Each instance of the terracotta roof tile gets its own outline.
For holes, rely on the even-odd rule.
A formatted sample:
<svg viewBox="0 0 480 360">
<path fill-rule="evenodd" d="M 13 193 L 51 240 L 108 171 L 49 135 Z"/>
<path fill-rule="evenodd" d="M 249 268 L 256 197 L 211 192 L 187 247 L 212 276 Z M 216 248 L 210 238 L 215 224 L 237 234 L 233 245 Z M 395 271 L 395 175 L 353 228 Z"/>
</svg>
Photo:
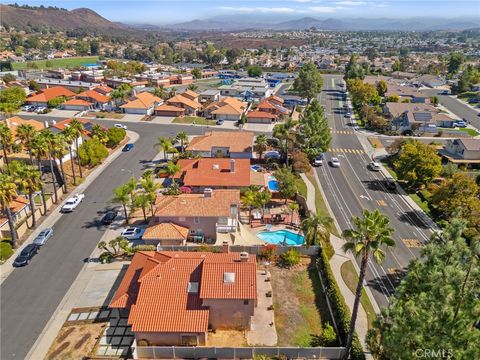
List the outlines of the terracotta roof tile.
<svg viewBox="0 0 480 360">
<path fill-rule="evenodd" d="M 23 124 L 28 124 L 32 126 L 38 131 L 39 131 L 45 128 L 45 126 L 43 122 L 36 120 L 32 119 L 28 120 L 20 118 L 20 117 L 15 116 L 10 118 L 6 119 L 6 124 L 7 126 L 11 131 L 14 136 L 16 135 L 18 126 L 22 125 Z"/>
<path fill-rule="evenodd" d="M 254 137 L 254 133 L 245 131 L 212 131 L 202 136 L 198 136 L 192 139 L 187 148 L 190 151 L 203 151 L 201 152 L 211 151 L 212 147 L 222 147 L 229 148 L 229 152 L 252 152 Z"/>
<path fill-rule="evenodd" d="M 155 110 L 158 111 L 163 111 L 180 112 L 184 112 L 185 110 L 185 109 L 175 106 L 166 104 L 162 104 L 162 105 L 156 107 Z"/>
<path fill-rule="evenodd" d="M 78 94 L 76 97 L 79 98 L 86 98 L 95 100 L 95 102 L 100 103 L 108 103 L 110 100 L 110 98 L 96 91 L 92 90 L 88 90 Z"/>
<path fill-rule="evenodd" d="M 247 113 L 247 118 L 261 118 L 274 119 L 278 117 L 274 114 L 262 111 L 251 111 Z"/>
<path fill-rule="evenodd" d="M 189 230 L 187 227 L 180 226 L 170 222 L 165 223 L 157 224 L 148 227 L 145 232 L 142 238 L 147 240 L 152 239 L 187 239 Z"/>
<path fill-rule="evenodd" d="M 155 96 L 150 93 L 146 92 L 142 92 L 142 93 L 137 94 L 135 99 L 131 101 L 130 101 L 119 107 L 124 108 L 136 108 L 147 109 L 151 107 L 156 103 L 161 103 L 164 101 L 160 98 Z"/>
<path fill-rule="evenodd" d="M 192 100 L 189 98 L 185 97 L 180 94 L 179 94 L 167 100 L 167 103 L 170 104 L 175 104 L 179 103 L 187 106 L 191 108 L 196 109 L 200 108 L 201 105 L 197 102 Z"/>
<path fill-rule="evenodd" d="M 34 102 L 47 102 L 52 99 L 59 97 L 59 96 L 72 97 L 76 94 L 64 87 L 58 86 L 54 87 L 43 89 L 41 93 L 39 94 L 33 95 L 27 98 L 27 101 Z"/>
<path fill-rule="evenodd" d="M 81 99 L 71 99 L 63 103 L 63 105 L 78 105 L 89 106 L 93 105 L 92 103 Z"/>
</svg>

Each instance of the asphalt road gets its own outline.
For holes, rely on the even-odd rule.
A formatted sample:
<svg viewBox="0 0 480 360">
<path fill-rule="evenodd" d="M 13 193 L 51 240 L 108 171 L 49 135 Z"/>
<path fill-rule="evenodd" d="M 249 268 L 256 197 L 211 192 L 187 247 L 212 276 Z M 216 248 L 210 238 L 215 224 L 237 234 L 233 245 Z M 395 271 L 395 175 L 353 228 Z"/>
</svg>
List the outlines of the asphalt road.
<svg viewBox="0 0 480 360">
<path fill-rule="evenodd" d="M 169 136 L 182 130 L 186 131 L 190 134 L 200 134 L 203 130 L 198 127 L 172 126 L 159 126 L 154 124 L 128 123 L 129 129 L 140 134 L 140 138 L 131 152 L 123 153 L 107 167 L 85 192 L 85 200 L 73 213 L 63 215 L 53 227 L 54 235 L 26 267 L 15 269 L 0 287 L 0 314 L 1 318 L 0 335 L 1 346 L 0 355 L 1 360 L 24 359 L 37 338 L 44 328 L 83 266 L 83 259 L 87 258 L 95 248 L 105 229 L 97 225 L 96 221 L 107 208 L 114 206 L 110 203 L 113 188 L 127 181 L 131 174 L 120 169 L 127 169 L 133 172 L 138 178 L 141 174 L 142 166 L 141 162 L 151 160 L 158 151 L 154 146 L 159 136 Z M 95 121 L 111 127 L 112 121 Z"/>
<path fill-rule="evenodd" d="M 439 103 L 446 107 L 449 110 L 456 115 L 461 119 L 466 119 L 473 126 L 480 130 L 480 116 L 477 115 L 480 114 L 480 110 L 475 110 L 471 108 L 459 100 L 451 96 L 445 95 L 440 95 L 441 91 L 434 89 L 429 90 L 424 90 L 422 91 L 430 96 L 436 95 L 439 99 Z"/>
<path fill-rule="evenodd" d="M 420 251 L 419 245 L 427 241 L 431 237 L 432 232 L 421 219 L 416 210 L 412 209 L 399 193 L 388 191 L 383 184 L 384 178 L 382 174 L 368 170 L 367 165 L 371 160 L 364 151 L 354 131 L 343 114 L 343 101 L 337 83 L 342 77 L 331 75 L 324 75 L 324 89 L 320 96 L 320 100 L 324 106 L 332 132 L 331 150 L 326 154 L 326 159 L 330 160 L 334 156 L 338 158 L 341 164 L 340 168 L 333 168 L 326 164 L 316 169 L 329 204 L 342 231 L 353 226 L 351 219 L 353 215 L 360 216 L 363 209 L 373 210 L 378 209 L 390 218 L 392 227 L 396 230 L 393 236 L 396 242 L 395 248 L 387 251 L 385 260 L 381 266 L 371 261 L 366 274 L 366 282 L 372 291 L 374 297 L 380 307 L 386 307 L 389 301 L 389 297 L 398 283 L 402 270 L 406 268 L 411 259 L 418 256 Z"/>
</svg>

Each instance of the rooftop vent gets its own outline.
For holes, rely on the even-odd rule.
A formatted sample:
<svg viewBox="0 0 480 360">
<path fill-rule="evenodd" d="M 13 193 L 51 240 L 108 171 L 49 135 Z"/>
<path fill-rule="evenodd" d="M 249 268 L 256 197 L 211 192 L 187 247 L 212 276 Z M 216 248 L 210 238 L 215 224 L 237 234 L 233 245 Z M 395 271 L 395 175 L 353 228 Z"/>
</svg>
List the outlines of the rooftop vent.
<svg viewBox="0 0 480 360">
<path fill-rule="evenodd" d="M 210 188 L 205 188 L 204 191 L 204 197 L 207 198 L 211 198 L 213 193 L 213 190 Z"/>
<path fill-rule="evenodd" d="M 227 272 L 225 272 L 223 278 L 224 283 L 234 283 L 235 281 L 235 273 Z"/>
<path fill-rule="evenodd" d="M 240 255 L 240 261 L 244 262 L 248 261 L 249 255 L 247 252 L 241 252 Z"/>
<path fill-rule="evenodd" d="M 213 164 L 212 167 L 213 170 L 219 170 L 220 168 L 219 164 Z"/>
</svg>

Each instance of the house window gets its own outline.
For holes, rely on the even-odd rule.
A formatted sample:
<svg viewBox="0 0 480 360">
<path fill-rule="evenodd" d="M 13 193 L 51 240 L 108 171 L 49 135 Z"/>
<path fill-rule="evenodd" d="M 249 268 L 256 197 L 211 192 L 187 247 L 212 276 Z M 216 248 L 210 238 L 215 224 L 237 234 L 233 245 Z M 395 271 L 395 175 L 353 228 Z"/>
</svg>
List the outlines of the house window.
<svg viewBox="0 0 480 360">
<path fill-rule="evenodd" d="M 190 231 L 190 235 L 195 235 L 196 234 L 196 230 L 194 229 L 190 229 L 189 233 Z"/>
<path fill-rule="evenodd" d="M 197 336 L 195 335 L 181 335 L 181 342 L 182 346 L 197 346 Z"/>
<path fill-rule="evenodd" d="M 248 305 L 249 304 L 249 300 L 248 299 L 244 299 L 243 302 L 244 305 Z"/>
<path fill-rule="evenodd" d="M 198 217 L 194 217 L 194 222 L 195 224 L 199 224 L 200 222 L 200 218 Z"/>
</svg>

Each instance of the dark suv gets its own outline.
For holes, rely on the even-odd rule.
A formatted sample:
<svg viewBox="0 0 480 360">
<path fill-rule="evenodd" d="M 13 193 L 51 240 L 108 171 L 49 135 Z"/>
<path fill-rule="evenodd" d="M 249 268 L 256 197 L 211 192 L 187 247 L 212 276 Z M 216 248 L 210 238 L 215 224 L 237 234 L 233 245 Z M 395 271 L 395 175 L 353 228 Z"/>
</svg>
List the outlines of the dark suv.
<svg viewBox="0 0 480 360">
<path fill-rule="evenodd" d="M 13 264 L 14 267 L 19 267 L 27 265 L 33 257 L 38 252 L 39 246 L 35 244 L 29 244 L 24 248 L 15 260 Z"/>
<path fill-rule="evenodd" d="M 395 180 L 392 178 L 386 178 L 384 184 L 385 182 L 385 187 L 389 190 L 395 191 L 397 188 Z"/>
<path fill-rule="evenodd" d="M 116 210 L 110 210 L 103 216 L 101 220 L 102 224 L 107 225 L 111 224 L 114 221 L 118 214 L 118 211 Z"/>
</svg>

